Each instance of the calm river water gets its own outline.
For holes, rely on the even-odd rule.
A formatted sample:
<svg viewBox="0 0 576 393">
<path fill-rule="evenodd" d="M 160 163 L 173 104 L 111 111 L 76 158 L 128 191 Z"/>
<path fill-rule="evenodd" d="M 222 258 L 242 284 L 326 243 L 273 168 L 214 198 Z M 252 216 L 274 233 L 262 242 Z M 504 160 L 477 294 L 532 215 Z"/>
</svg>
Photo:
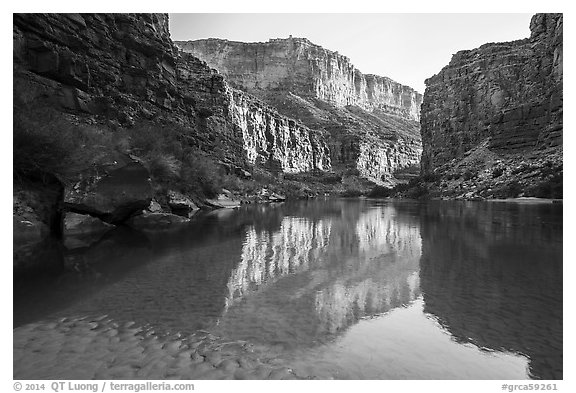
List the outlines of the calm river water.
<svg viewBox="0 0 576 393">
<path fill-rule="evenodd" d="M 91 245 L 58 253 L 67 269 L 53 276 L 15 281 L 14 300 L 14 332 L 23 336 L 27 325 L 64 317 L 106 315 L 119 323 L 131 321 L 140 326 L 152 326 L 156 332 L 190 334 L 202 329 L 229 342 L 247 342 L 262 353 L 291 368 L 298 377 L 357 379 L 562 379 L 562 205 L 485 202 L 425 202 L 328 199 L 216 211 L 198 218 L 186 227 L 166 233 L 143 233 L 118 228 Z"/>
</svg>

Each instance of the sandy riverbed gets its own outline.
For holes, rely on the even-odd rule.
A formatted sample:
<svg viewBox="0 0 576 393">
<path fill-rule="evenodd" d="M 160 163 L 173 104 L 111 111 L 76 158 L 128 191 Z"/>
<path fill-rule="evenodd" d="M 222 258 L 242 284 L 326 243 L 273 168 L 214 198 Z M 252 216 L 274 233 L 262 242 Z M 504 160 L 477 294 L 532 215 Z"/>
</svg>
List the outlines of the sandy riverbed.
<svg viewBox="0 0 576 393">
<path fill-rule="evenodd" d="M 151 327 L 139 327 L 131 323 L 119 324 L 103 316 L 96 318 L 82 317 L 32 323 L 13 330 L 14 344 L 14 379 L 211 379 L 300 379 L 292 370 L 273 360 L 262 360 L 260 354 L 247 342 L 227 342 L 207 332 L 201 331 L 188 336 L 176 335 L 158 335 Z"/>
</svg>

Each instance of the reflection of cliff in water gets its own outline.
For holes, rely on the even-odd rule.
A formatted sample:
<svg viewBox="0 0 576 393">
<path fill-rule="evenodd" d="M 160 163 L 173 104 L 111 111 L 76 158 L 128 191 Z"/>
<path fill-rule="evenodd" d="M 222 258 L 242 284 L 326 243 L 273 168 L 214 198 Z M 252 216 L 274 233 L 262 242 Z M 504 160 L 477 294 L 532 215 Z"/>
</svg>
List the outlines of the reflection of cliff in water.
<svg viewBox="0 0 576 393">
<path fill-rule="evenodd" d="M 459 342 L 470 342 L 485 349 L 520 353 L 530 358 L 530 373 L 534 378 L 551 379 L 562 379 L 562 207 L 548 205 L 530 206 L 489 203 L 456 203 L 451 206 L 430 204 L 422 206 L 422 253 L 420 277 L 426 312 L 434 315 Z"/>
<path fill-rule="evenodd" d="M 249 228 L 244 243 L 240 262 L 231 275 L 228 284 L 228 307 L 218 326 L 228 336 L 268 343 L 305 345 L 320 341 L 343 330 L 363 317 L 378 314 L 408 303 L 419 295 L 417 271 L 421 245 L 417 222 L 397 215 L 392 206 L 369 206 L 335 201 L 325 216 L 314 219 L 286 216 L 276 230 Z"/>
</svg>

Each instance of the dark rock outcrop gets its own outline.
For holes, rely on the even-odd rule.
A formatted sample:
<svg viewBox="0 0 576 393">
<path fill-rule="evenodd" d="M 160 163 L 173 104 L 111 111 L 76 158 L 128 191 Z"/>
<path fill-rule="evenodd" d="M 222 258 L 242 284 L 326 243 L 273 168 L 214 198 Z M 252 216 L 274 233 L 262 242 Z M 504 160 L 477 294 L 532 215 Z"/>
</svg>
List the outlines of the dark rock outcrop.
<svg viewBox="0 0 576 393">
<path fill-rule="evenodd" d="M 444 174 L 458 166 L 469 156 L 474 156 L 473 163 L 464 166 L 473 172 L 491 171 L 493 167 L 542 166 L 547 160 L 553 168 L 562 167 L 562 97 L 563 19 L 562 14 L 537 14 L 531 19 L 531 38 L 511 42 L 486 44 L 477 49 L 461 51 L 454 55 L 450 63 L 436 75 L 428 79 L 422 107 L 421 124 L 423 151 L 421 167 L 423 173 Z M 521 190 L 526 190 L 540 181 L 547 181 L 547 174 L 534 173 L 526 179 L 510 176 L 508 181 L 519 180 Z M 486 189 L 497 185 L 487 182 Z"/>
<path fill-rule="evenodd" d="M 189 218 L 195 214 L 200 208 L 192 201 L 181 193 L 173 191 L 168 191 L 168 204 L 173 214 L 179 215 L 184 217 Z M 151 204 L 151 205 L 148 209 L 154 212 L 150 207 L 157 210 L 157 208 Z"/>
<path fill-rule="evenodd" d="M 70 236 L 97 233 L 102 233 L 114 228 L 114 226 L 104 222 L 98 218 L 86 215 L 69 212 L 67 212 L 64 219 L 64 236 Z"/>
<path fill-rule="evenodd" d="M 148 170 L 140 163 L 129 159 L 123 159 L 119 155 L 115 161 L 95 166 L 86 173 L 80 173 L 80 180 L 65 190 L 64 201 L 65 208 L 73 212 L 86 213 L 97 217 L 108 223 L 117 224 L 148 207 L 153 196 L 153 192 L 150 182 Z"/>
<path fill-rule="evenodd" d="M 105 222 L 95 217 L 87 215 L 74 213 L 70 212 L 66 212 L 64 217 L 63 242 L 66 249 L 71 250 L 88 247 L 101 239 L 104 234 L 116 227 L 113 225 Z"/>
<path fill-rule="evenodd" d="M 355 170 L 361 176 L 376 182 L 393 183 L 395 170 L 418 164 L 421 150 L 418 123 L 422 96 L 412 89 L 384 77 L 363 74 L 353 66 L 348 58 L 314 44 L 307 39 L 291 37 L 287 39 L 274 39 L 264 43 L 246 43 L 217 39 L 175 42 L 184 51 L 202 59 L 222 73 L 231 84 L 261 99 L 275 108 L 284 115 L 298 119 L 311 129 L 322 131 L 328 143 L 332 165 L 337 169 Z"/>
<path fill-rule="evenodd" d="M 13 222 L 14 242 L 40 241 L 52 233 L 58 235 L 62 233 L 62 217 L 59 211 L 63 193 L 63 186 L 55 177 L 44 174 L 43 179 L 38 179 L 22 181 L 16 181 L 14 186 L 13 201 Z"/>
<path fill-rule="evenodd" d="M 15 180 L 13 191 L 13 267 L 16 274 L 24 274 L 48 271 L 56 271 L 62 268 L 62 260 L 53 256 L 58 255 L 60 246 L 55 239 L 62 234 L 63 226 L 62 220 L 61 203 L 63 195 L 63 185 L 54 176 L 44 173 L 39 178 Z"/>
<path fill-rule="evenodd" d="M 42 96 L 70 110 L 102 115 L 129 125 L 136 116 L 160 116 L 163 109 L 181 109 L 180 116 L 192 115 L 177 87 L 176 58 L 168 30 L 168 17 L 164 14 L 14 14 L 14 54 L 15 90 L 19 87 L 17 97 L 26 103 Z"/>
</svg>

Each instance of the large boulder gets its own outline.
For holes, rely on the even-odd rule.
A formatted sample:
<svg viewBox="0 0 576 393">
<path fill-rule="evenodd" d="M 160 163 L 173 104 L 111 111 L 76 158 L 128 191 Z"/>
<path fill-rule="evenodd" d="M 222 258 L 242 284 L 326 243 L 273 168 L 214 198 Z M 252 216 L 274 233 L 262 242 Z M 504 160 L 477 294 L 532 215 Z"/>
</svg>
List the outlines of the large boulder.
<svg viewBox="0 0 576 393">
<path fill-rule="evenodd" d="M 64 201 L 65 207 L 68 211 L 86 214 L 100 218 L 104 222 L 114 224 L 122 222 L 141 211 L 149 206 L 153 196 L 149 172 L 140 162 L 131 157 L 118 154 L 111 154 L 107 159 L 95 164 L 90 169 L 85 171 L 79 176 L 79 180 L 65 189 Z"/>
</svg>

